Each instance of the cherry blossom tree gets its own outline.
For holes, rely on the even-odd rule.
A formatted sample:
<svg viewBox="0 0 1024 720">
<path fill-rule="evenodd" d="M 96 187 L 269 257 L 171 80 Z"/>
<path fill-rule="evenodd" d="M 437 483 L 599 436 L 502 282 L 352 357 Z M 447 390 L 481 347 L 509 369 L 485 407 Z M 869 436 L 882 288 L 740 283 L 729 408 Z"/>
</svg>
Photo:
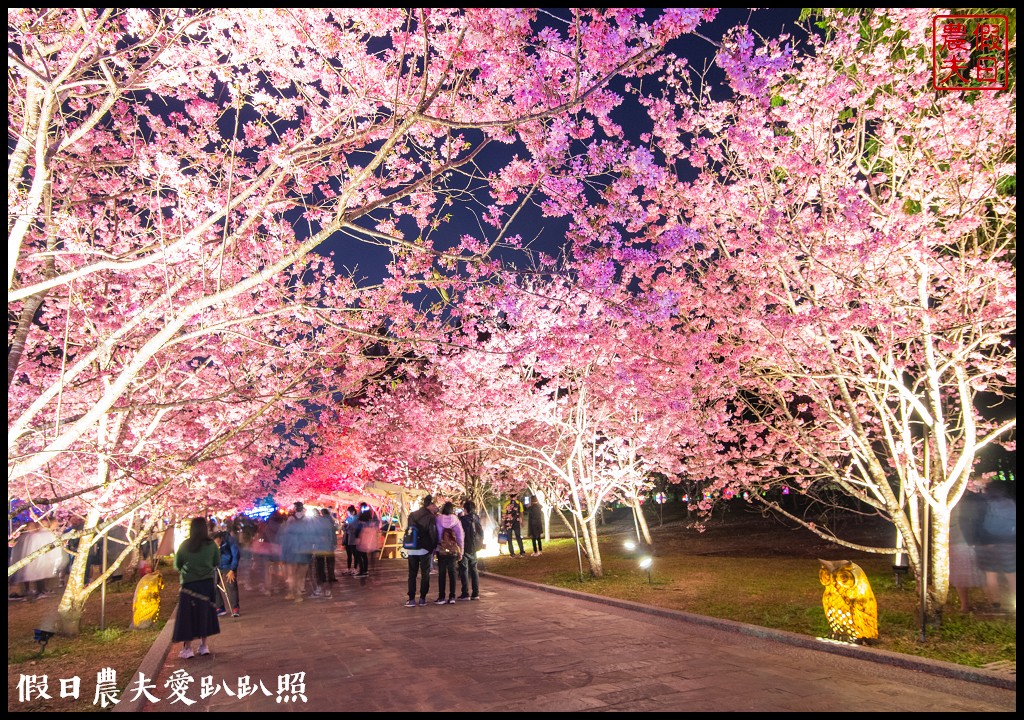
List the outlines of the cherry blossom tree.
<svg viewBox="0 0 1024 720">
<path fill-rule="evenodd" d="M 439 380 L 439 373 L 420 357 L 413 365 L 406 365 L 399 371 L 401 378 L 375 388 L 354 414 L 353 429 L 360 433 L 376 460 L 378 475 L 390 482 L 444 497 L 471 499 L 482 509 L 495 492 L 495 480 L 501 465 L 499 456 L 465 440 L 465 416 L 460 402 L 452 402 L 452 396 Z M 422 374 L 413 368 L 423 366 Z"/>
<path fill-rule="evenodd" d="M 262 287 L 302 264 L 310 251 L 339 230 L 389 243 L 397 250 L 391 279 L 378 289 L 360 289 L 361 304 L 387 306 L 393 323 L 408 318 L 410 310 L 399 301 L 404 284 L 424 273 L 423 258 L 451 263 L 478 257 L 473 249 L 439 255 L 425 239 L 418 244 L 404 241 L 397 224 L 409 217 L 423 230 L 447 174 L 466 164 L 490 141 L 513 141 L 512 128 L 529 129 L 529 147 L 540 152 L 544 123 L 578 113 L 576 136 L 594 135 L 590 116 L 604 122 L 616 101 L 602 88 L 616 73 L 638 73 L 663 43 L 700 23 L 701 13 L 668 13 L 650 26 L 631 13 L 576 13 L 569 41 L 549 29 L 535 42 L 526 11 L 439 12 L 361 11 L 347 15 L 316 11 L 53 11 L 19 11 L 10 17 L 13 76 L 10 128 L 17 143 L 10 163 L 9 302 L 17 318 L 9 358 L 9 380 L 18 392 L 29 385 L 18 372 L 36 309 L 48 298 L 55 307 L 106 308 L 88 346 L 35 396 L 11 424 L 16 442 L 54 399 L 95 365 L 110 376 L 90 407 L 36 452 L 13 452 L 11 477 L 30 475 L 75 444 L 124 393 L 146 363 L 184 334 L 216 336 L 230 331 L 264 309 Z M 493 175 L 499 206 L 515 200 L 519 159 L 509 173 Z M 354 313 L 352 287 L 324 288 L 336 311 Z M 114 353 L 127 336 L 144 340 L 126 361 Z M 66 322 L 70 343 L 80 343 L 78 318 Z M 381 226 L 373 213 L 386 207 L 392 217 Z M 367 48 L 369 38 L 382 38 L 383 53 Z M 294 232 L 298 218 L 306 225 L 307 241 Z"/>
<path fill-rule="evenodd" d="M 541 26 L 534 10 L 284 9 L 50 9 L 9 12 L 9 495 L 67 505 L 87 514 L 83 552 L 102 527 L 99 517 L 121 518 L 166 496 L 207 497 L 202 466 L 236 456 L 247 482 L 217 485 L 235 499 L 259 481 L 261 461 L 283 445 L 270 436 L 301 425 L 316 393 L 327 397 L 361 385 L 379 364 L 362 353 L 365 343 L 428 323 L 404 295 L 427 286 L 448 294 L 461 270 L 485 276 L 493 249 L 515 239 L 509 229 L 525 199 L 559 193 L 568 137 L 581 142 L 621 132 L 609 116 L 620 100 L 607 86 L 613 77 L 647 75 L 665 42 L 691 30 L 714 12 L 669 10 L 647 21 L 642 11 L 574 11 L 564 27 Z M 311 252 L 338 238 L 389 247 L 393 260 L 378 286 L 339 274 Z M 454 198 L 486 199 L 481 233 L 452 242 L 439 232 Z M 481 154 L 513 143 L 520 154 L 480 167 Z"/>
<path fill-rule="evenodd" d="M 351 333 L 323 330 L 306 343 L 307 356 L 294 352 L 294 341 L 308 335 L 308 319 L 293 306 L 288 320 L 275 319 L 273 327 L 256 320 L 234 331 L 224 346 L 205 340 L 202 332 L 181 338 L 191 357 L 181 361 L 169 353 L 139 376 L 140 384 L 130 389 L 114 409 L 103 417 L 98 434 L 80 441 L 77 452 L 101 458 L 99 468 L 92 468 L 71 452 L 47 464 L 45 476 L 28 475 L 8 485 L 36 505 L 58 506 L 61 513 L 83 517 L 84 525 L 78 532 L 78 549 L 60 609 L 63 630 L 75 632 L 85 602 L 98 584 L 85 578 L 88 551 L 113 526 L 132 516 L 151 523 L 170 512 L 178 517 L 234 509 L 265 492 L 278 467 L 297 453 L 292 430 L 305 421 L 307 399 L 330 386 L 343 393 L 345 370 L 358 380 L 367 377 L 382 361 L 365 358 L 357 350 L 366 343 Z M 67 391 L 62 404 L 69 417 L 86 411 L 89 394 Z M 146 536 L 138 533 L 125 550 L 130 553 Z M 277 344 L 267 343 L 265 337 L 275 337 Z M 291 290 L 302 289 L 297 279 Z"/>
<path fill-rule="evenodd" d="M 546 501 L 571 516 L 594 577 L 603 574 L 596 520 L 603 503 L 617 493 L 635 503 L 651 472 L 674 474 L 681 470 L 681 454 L 708 455 L 717 449 L 707 443 L 710 418 L 708 411 L 717 384 L 694 391 L 695 383 L 682 378 L 695 370 L 682 362 L 682 338 L 674 338 L 678 363 L 657 359 L 659 336 L 649 325 L 618 316 L 612 297 L 601 297 L 562 277 L 544 281 L 508 279 L 505 283 L 481 291 L 460 306 L 468 333 L 480 339 L 475 345 L 434 359 L 435 370 L 443 377 L 445 405 L 459 408 L 465 440 L 496 453 L 510 469 L 502 481 L 529 485 L 543 492 Z"/>
<path fill-rule="evenodd" d="M 948 517 L 973 477 L 980 457 L 998 443 L 1012 451 L 1015 418 L 987 413 L 983 397 L 1015 401 L 1015 201 L 1014 194 L 1015 92 L 937 93 L 931 89 L 931 11 L 899 9 L 855 15 L 826 11 L 823 34 L 810 35 L 807 52 L 798 52 L 786 37 L 759 44 L 742 28 L 724 42 L 717 58 L 732 87 L 728 99 L 713 98 L 681 65 L 668 78 L 664 97 L 647 102 L 653 122 L 651 146 L 676 165 L 676 178 L 659 188 L 656 217 L 641 236 L 658 244 L 658 262 L 633 264 L 634 275 L 657 297 L 702 294 L 708 299 L 697 320 L 721 338 L 722 352 L 739 364 L 737 420 L 721 438 L 728 450 L 713 487 L 750 489 L 752 497 L 831 541 L 862 550 L 891 553 L 894 547 L 860 547 L 814 519 L 788 513 L 775 499 L 778 488 L 788 485 L 821 502 L 838 490 L 846 504 L 890 520 L 918 578 L 927 578 L 931 610 L 941 607 L 948 593 Z"/>
</svg>

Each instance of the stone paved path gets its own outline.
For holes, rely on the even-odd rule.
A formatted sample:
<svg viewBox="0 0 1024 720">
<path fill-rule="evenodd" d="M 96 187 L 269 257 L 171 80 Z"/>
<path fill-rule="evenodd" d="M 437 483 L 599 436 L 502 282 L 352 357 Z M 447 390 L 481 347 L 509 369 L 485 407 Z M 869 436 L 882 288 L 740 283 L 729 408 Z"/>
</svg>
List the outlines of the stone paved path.
<svg viewBox="0 0 1024 720">
<path fill-rule="evenodd" d="M 482 580 L 482 601 L 404 608 L 406 561 L 384 560 L 369 580 L 341 578 L 332 597 L 295 603 L 251 594 L 242 597 L 243 617 L 222 619 L 223 632 L 211 640 L 213 655 L 180 661 L 176 645 L 152 671 L 158 703 L 147 703 L 142 709 L 150 711 L 745 711 L 1012 711 L 1016 709 L 1015 687 L 998 687 L 783 643 L 771 639 L 588 600 L 578 595 L 554 593 L 489 577 Z M 278 681 L 282 674 L 304 673 L 306 702 L 279 702 Z M 172 703 L 166 684 L 173 673 L 183 670 L 195 681 L 184 694 L 196 704 Z M 225 687 L 236 693 L 240 676 L 266 687 L 243 699 L 227 695 Z M 221 690 L 200 701 L 202 676 Z M 436 591 L 436 576 L 432 576 L 431 601 Z"/>
</svg>

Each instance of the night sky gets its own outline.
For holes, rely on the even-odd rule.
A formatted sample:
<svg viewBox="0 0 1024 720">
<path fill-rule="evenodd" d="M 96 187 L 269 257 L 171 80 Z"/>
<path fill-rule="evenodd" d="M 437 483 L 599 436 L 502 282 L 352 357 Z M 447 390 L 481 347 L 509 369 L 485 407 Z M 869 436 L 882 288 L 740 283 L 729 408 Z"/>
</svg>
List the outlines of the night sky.
<svg viewBox="0 0 1024 720">
<path fill-rule="evenodd" d="M 754 11 L 741 8 L 721 10 L 714 22 L 700 25 L 698 32 L 709 39 L 718 41 L 726 30 L 740 24 L 748 24 L 756 34 L 766 37 L 775 37 L 783 33 L 794 33 L 799 39 L 804 33 L 795 26 L 801 10 L 797 8 L 765 9 Z M 339 271 L 354 270 L 362 284 L 376 284 L 384 275 L 386 266 L 391 260 L 391 253 L 387 248 L 359 242 L 350 237 L 339 234 L 321 246 L 317 251 L 324 255 L 333 254 Z M 558 256 L 569 224 L 566 218 L 544 217 L 535 205 L 531 205 L 518 217 L 515 230 L 533 249 Z M 712 69 L 708 76 L 713 82 L 722 80 L 723 75 L 714 64 L 715 47 L 709 41 L 693 35 L 688 35 L 670 44 L 669 51 L 688 60 L 691 67 Z M 463 233 L 481 237 L 480 225 L 473 212 L 466 206 L 446 209 L 453 217 L 434 237 L 443 247 L 451 247 Z M 644 109 L 631 108 L 628 97 L 611 117 L 623 126 L 629 138 L 637 141 L 641 133 L 650 129 Z M 526 153 L 521 145 L 493 144 L 488 157 L 485 150 L 481 164 L 483 169 L 499 167 L 508 158 L 517 153 L 522 157 Z M 527 262 L 524 254 L 502 248 L 497 255 L 505 262 L 521 267 Z M 417 236 L 418 230 L 410 223 L 400 226 L 412 239 Z M 569 10 L 550 9 L 544 12 L 568 18 Z M 625 83 L 621 80 L 611 86 L 619 91 Z M 547 16 L 540 12 L 537 22 L 543 22 Z M 488 234 L 493 236 L 494 228 L 487 226 Z"/>
</svg>

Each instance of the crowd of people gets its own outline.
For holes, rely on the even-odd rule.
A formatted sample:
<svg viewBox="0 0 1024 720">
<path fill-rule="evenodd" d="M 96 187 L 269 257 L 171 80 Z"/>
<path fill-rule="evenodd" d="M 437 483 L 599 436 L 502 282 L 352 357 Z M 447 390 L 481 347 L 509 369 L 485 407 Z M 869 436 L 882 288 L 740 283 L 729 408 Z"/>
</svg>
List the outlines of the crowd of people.
<svg viewBox="0 0 1024 720">
<path fill-rule="evenodd" d="M 180 573 L 181 588 L 173 641 L 182 645 L 178 656 L 185 659 L 210 653 L 208 638 L 220 632 L 219 617 L 240 616 L 239 577 L 244 577 L 243 590 L 270 595 L 281 593 L 286 601 L 303 602 L 304 597 L 332 597 L 331 586 L 338 581 L 337 575 L 359 578 L 369 576 L 376 552 L 381 548 L 381 533 L 397 517 L 384 522 L 368 504 L 350 505 L 340 521 L 326 508 L 311 512 L 299 501 L 287 515 L 275 511 L 266 521 L 256 522 L 242 516 L 224 522 L 198 517 L 191 521 L 189 535 L 175 553 L 174 566 Z M 409 607 L 426 606 L 432 569 L 436 564 L 438 593 L 435 605 L 480 600 L 479 554 L 484 546 L 484 528 L 473 501 L 466 500 L 458 511 L 450 500 L 438 507 L 431 495 L 425 496 L 419 509 L 409 514 L 403 550 L 408 560 Z M 345 553 L 346 569 L 335 572 L 339 541 Z"/>
<path fill-rule="evenodd" d="M 467 600 L 475 601 L 480 599 L 478 561 L 479 553 L 483 548 L 483 526 L 473 501 L 466 500 L 457 514 L 453 502 L 444 502 L 440 509 L 430 494 L 421 499 L 421 507 L 409 515 L 406 536 L 403 543 L 408 563 L 408 594 L 407 607 L 425 606 L 430 589 L 430 574 L 431 562 L 436 559 L 438 571 L 438 594 L 435 604 L 454 604 L 458 601 Z M 459 582 L 460 592 L 456 597 L 456 578 Z"/>
<path fill-rule="evenodd" d="M 264 520 L 255 520 L 241 514 L 225 519 L 205 518 L 206 536 L 190 545 L 197 553 L 201 546 L 216 548 L 216 565 L 197 578 L 192 571 L 181 574 L 190 580 L 211 580 L 210 603 L 217 617 L 241 615 L 240 582 L 243 592 L 258 592 L 264 595 L 280 595 L 290 601 L 301 602 L 307 597 L 330 597 L 339 577 L 365 578 L 370 574 L 372 561 L 381 545 L 381 533 L 399 518 L 381 518 L 369 504 L 349 505 L 340 518 L 327 508 L 308 510 L 302 502 L 296 502 L 288 513 L 277 510 Z M 453 502 L 442 502 L 440 509 L 428 495 L 429 501 L 411 514 L 407 524 L 418 522 L 437 526 L 421 533 L 422 546 L 402 550 L 410 562 L 410 577 L 422 573 L 423 583 L 428 583 L 431 572 L 438 572 L 442 588 L 436 603 L 479 599 L 478 556 L 484 545 L 483 523 L 472 500 L 456 508 Z M 13 574 L 11 598 L 46 596 L 58 590 L 69 566 L 75 542 L 71 540 L 63 550 L 58 546 Z M 534 557 L 542 554 L 543 520 L 539 503 L 527 501 L 526 510 L 515 492 L 502 507 L 499 528 L 507 535 L 508 551 L 514 557 L 526 556 L 520 527 L 525 515 Z M 9 544 L 9 562 L 13 562 L 54 541 L 64 530 L 51 518 L 25 524 Z M 443 554 L 438 546 L 447 529 L 455 540 Z M 93 546 L 95 572 L 100 572 L 100 544 Z M 345 566 L 339 573 L 335 563 L 343 550 Z M 425 602 L 427 584 L 422 584 L 421 593 L 409 592 Z M 195 566 L 199 561 L 194 557 L 181 560 Z M 125 538 L 111 538 L 120 544 Z"/>
<path fill-rule="evenodd" d="M 349 570 L 341 574 L 346 575 L 352 574 L 352 564 L 357 552 L 349 547 L 351 531 L 350 518 L 355 516 L 355 509 L 350 507 L 346 518 L 341 524 L 329 509 L 307 510 L 303 503 L 296 502 L 291 513 L 286 516 L 277 511 L 264 522 L 257 525 L 248 541 L 248 551 L 243 550 L 243 559 L 248 558 L 251 564 L 249 576 L 259 592 L 267 596 L 283 591 L 285 599 L 301 603 L 308 585 L 311 597 L 331 597 L 331 586 L 337 582 L 336 559 L 340 530 L 343 543 L 349 555 Z M 374 515 L 366 506 L 370 517 L 367 526 L 373 524 Z M 372 529 L 366 535 L 374 534 Z"/>
<path fill-rule="evenodd" d="M 340 519 L 327 508 L 309 510 L 298 501 L 288 513 L 277 511 L 261 522 L 241 515 L 228 519 L 197 517 L 190 520 L 188 537 L 176 549 L 173 566 L 180 574 L 180 594 L 173 641 L 181 644 L 180 658 L 210 654 L 208 639 L 220 632 L 220 617 L 241 617 L 244 592 L 256 592 L 298 603 L 308 598 L 330 598 L 338 577 L 367 578 L 382 541 L 382 531 L 391 528 L 398 518 L 381 518 L 369 504 L 350 505 Z M 458 509 L 452 501 L 438 503 L 428 494 L 408 517 L 402 551 L 408 561 L 408 607 L 426 606 L 433 572 L 437 572 L 437 605 L 480 600 L 479 556 L 484 547 L 484 524 L 473 501 L 465 500 Z M 527 499 L 526 508 L 514 492 L 502 508 L 499 528 L 505 533 L 510 556 L 526 556 L 520 527 L 525 514 L 535 557 L 542 553 L 543 518 L 539 503 Z M 55 579 L 66 570 L 71 555 L 59 546 L 19 570 L 11 580 L 24 586 L 25 593 L 50 593 Z M 54 541 L 62 531 L 51 519 L 24 525 L 8 560 L 15 561 Z M 336 571 L 339 543 L 344 552 L 345 570 Z"/>
<path fill-rule="evenodd" d="M 311 597 L 331 597 L 331 583 L 337 582 L 334 565 L 340 527 L 329 509 L 324 508 L 317 512 L 308 512 L 302 502 L 297 502 L 288 516 L 275 512 L 264 523 L 256 522 L 242 515 L 224 522 L 197 516 L 190 522 L 189 535 L 175 553 L 174 566 L 180 573 L 180 595 L 172 642 L 183 644 L 178 657 L 186 659 L 211 653 L 206 639 L 220 632 L 219 618 L 230 613 L 234 618 L 241 615 L 239 579 L 244 569 L 243 591 L 252 591 L 255 582 L 259 592 L 268 596 L 280 590 L 286 600 L 302 602 L 309 586 Z M 195 651 L 192 646 L 196 640 L 199 644 Z"/>
</svg>

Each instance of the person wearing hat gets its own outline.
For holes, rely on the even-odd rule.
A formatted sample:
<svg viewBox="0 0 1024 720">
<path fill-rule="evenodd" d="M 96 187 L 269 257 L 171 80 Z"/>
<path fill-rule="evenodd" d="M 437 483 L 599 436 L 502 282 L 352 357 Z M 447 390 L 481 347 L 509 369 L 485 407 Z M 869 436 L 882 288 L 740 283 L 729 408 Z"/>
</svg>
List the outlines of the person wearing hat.
<svg viewBox="0 0 1024 720">
<path fill-rule="evenodd" d="M 418 606 L 426 606 L 426 597 L 429 591 L 431 558 L 438 542 L 436 526 L 437 507 L 431 495 L 426 495 L 421 501 L 421 507 L 409 515 L 407 527 L 416 527 L 418 542 L 418 547 L 405 549 L 409 565 L 408 582 L 408 600 L 405 607 L 416 607 L 416 584 L 417 574 L 420 574 Z"/>
</svg>

